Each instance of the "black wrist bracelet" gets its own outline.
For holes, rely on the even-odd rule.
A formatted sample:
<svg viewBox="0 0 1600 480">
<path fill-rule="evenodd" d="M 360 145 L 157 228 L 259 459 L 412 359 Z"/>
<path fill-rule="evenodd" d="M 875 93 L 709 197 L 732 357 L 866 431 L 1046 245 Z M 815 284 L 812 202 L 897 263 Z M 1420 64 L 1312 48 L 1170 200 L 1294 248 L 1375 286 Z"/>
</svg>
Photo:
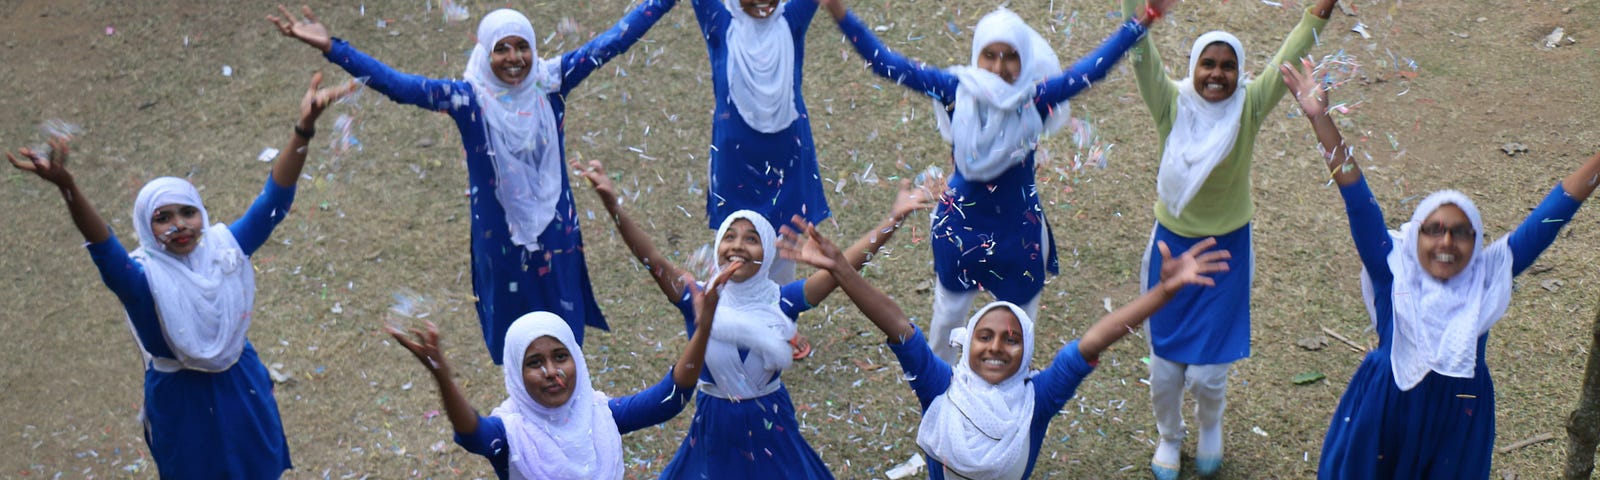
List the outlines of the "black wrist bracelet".
<svg viewBox="0 0 1600 480">
<path fill-rule="evenodd" d="M 315 137 L 315 129 L 303 129 L 298 125 L 294 125 L 293 130 L 296 135 L 308 141 Z"/>
</svg>

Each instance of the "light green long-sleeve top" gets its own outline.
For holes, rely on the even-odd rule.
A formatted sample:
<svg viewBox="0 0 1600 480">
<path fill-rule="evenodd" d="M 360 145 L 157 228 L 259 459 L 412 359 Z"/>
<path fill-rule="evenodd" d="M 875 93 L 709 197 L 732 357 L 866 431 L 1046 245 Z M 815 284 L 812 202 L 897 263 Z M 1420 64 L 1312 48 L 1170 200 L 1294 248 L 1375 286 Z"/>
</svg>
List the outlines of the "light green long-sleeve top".
<svg viewBox="0 0 1600 480">
<path fill-rule="evenodd" d="M 1239 132 L 1232 151 L 1214 168 L 1197 193 L 1184 208 L 1181 217 L 1172 215 L 1159 199 L 1155 202 L 1155 217 L 1160 224 L 1175 233 L 1190 238 L 1222 235 L 1247 225 L 1256 210 L 1251 195 L 1250 169 L 1256 137 L 1262 122 L 1288 90 L 1281 80 L 1278 66 L 1289 60 L 1305 56 L 1315 42 L 1316 35 L 1328 21 L 1315 15 L 1308 9 L 1268 65 L 1261 69 L 1262 73 L 1244 88 L 1245 98 Z M 1167 78 L 1157 51 L 1151 44 L 1150 35 L 1146 35 L 1135 46 L 1130 54 L 1140 92 L 1157 126 L 1161 148 L 1157 153 L 1160 158 L 1176 119 L 1179 90 L 1177 81 Z M 1123 13 L 1130 16 L 1144 4 L 1144 0 L 1123 0 Z"/>
</svg>

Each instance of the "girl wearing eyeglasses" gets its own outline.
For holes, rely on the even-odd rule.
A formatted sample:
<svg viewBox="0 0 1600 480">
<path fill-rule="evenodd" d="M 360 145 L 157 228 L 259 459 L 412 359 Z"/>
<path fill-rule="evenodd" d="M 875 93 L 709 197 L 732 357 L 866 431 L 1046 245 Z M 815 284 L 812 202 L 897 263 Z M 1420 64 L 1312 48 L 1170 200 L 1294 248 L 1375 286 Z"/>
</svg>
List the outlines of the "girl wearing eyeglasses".
<svg viewBox="0 0 1600 480">
<path fill-rule="evenodd" d="M 1387 230 L 1381 210 L 1327 111 L 1328 99 L 1308 60 L 1303 70 L 1282 65 L 1283 79 L 1309 118 L 1345 203 L 1355 244 L 1363 265 L 1361 280 L 1364 300 L 1380 342 L 1356 370 L 1330 422 L 1320 460 L 1319 479 L 1452 478 L 1489 478 L 1495 431 L 1495 392 L 1485 359 L 1488 331 L 1507 311 L 1514 276 L 1529 268 L 1593 191 L 1600 176 L 1600 154 L 1591 157 L 1555 187 L 1514 232 L 1486 245 L 1480 213 L 1464 193 L 1447 189 L 1428 195 L 1400 230 Z"/>
</svg>

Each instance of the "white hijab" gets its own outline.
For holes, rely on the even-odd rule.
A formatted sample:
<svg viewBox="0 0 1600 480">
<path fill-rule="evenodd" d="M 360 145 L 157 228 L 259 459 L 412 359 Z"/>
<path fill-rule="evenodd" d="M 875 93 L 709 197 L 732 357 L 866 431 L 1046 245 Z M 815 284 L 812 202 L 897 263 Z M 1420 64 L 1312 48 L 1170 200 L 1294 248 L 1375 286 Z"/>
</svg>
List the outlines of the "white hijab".
<svg viewBox="0 0 1600 480">
<path fill-rule="evenodd" d="M 485 120 L 490 156 L 496 170 L 496 198 L 504 209 L 512 242 L 531 251 L 542 250 L 537 238 L 553 220 L 563 181 L 563 163 L 557 122 L 547 95 L 561 86 L 560 61 L 538 58 L 533 28 L 527 18 L 515 10 L 501 9 L 485 15 L 478 28 L 476 42 L 463 77 L 473 85 Z M 507 84 L 494 75 L 491 65 L 490 53 L 499 41 L 512 36 L 525 39 L 534 50 L 528 76 L 517 85 Z"/>
<path fill-rule="evenodd" d="M 1249 82 L 1245 75 L 1245 52 L 1240 41 L 1229 32 L 1213 31 L 1200 36 L 1193 43 L 1189 60 L 1189 76 L 1178 83 L 1177 113 L 1175 121 L 1164 146 L 1157 184 L 1159 197 L 1173 216 L 1178 217 L 1189 202 L 1200 189 L 1213 169 L 1232 151 L 1240 129 L 1246 88 Z M 1201 54 L 1208 45 L 1218 42 L 1224 43 L 1234 50 L 1240 75 L 1234 92 L 1226 100 L 1214 103 L 1206 100 L 1194 89 L 1193 75 Z"/>
<path fill-rule="evenodd" d="M 998 177 L 1013 166 L 1023 163 L 1036 148 L 1040 136 L 1058 130 L 1070 119 L 1070 104 L 1064 101 L 1052 107 L 1048 120 L 1042 118 L 1031 104 L 1039 82 L 1061 72 L 1060 61 L 1045 39 L 1013 12 L 1002 7 L 984 16 L 977 25 L 972 45 L 970 65 L 948 68 L 958 79 L 954 109 L 935 100 L 935 115 L 942 137 L 952 144 L 955 167 L 970 181 L 985 182 Z M 994 43 L 1002 43 L 1012 46 L 1020 57 L 1021 69 L 1014 83 L 1008 83 L 995 74 L 978 67 L 983 48 Z"/>
<path fill-rule="evenodd" d="M 1032 320 L 1023 309 L 1009 302 L 995 302 L 985 306 L 969 319 L 965 328 L 952 331 L 951 341 L 961 344 L 962 354 L 953 371 L 949 389 L 933 401 L 923 416 L 916 441 L 924 452 L 961 477 L 975 479 L 1020 479 L 1026 470 L 1035 398 L 1030 369 L 1035 340 Z M 990 384 L 970 369 L 970 335 L 983 315 L 996 308 L 1008 308 L 1020 322 L 1024 340 L 1022 362 L 1016 373 L 998 384 Z"/>
<path fill-rule="evenodd" d="M 1410 390 L 1423 380 L 1430 371 L 1457 378 L 1473 378 L 1477 358 L 1477 339 L 1488 331 L 1504 314 L 1509 306 L 1512 283 L 1512 255 L 1505 237 L 1484 248 L 1481 216 L 1472 201 L 1459 191 L 1448 190 L 1432 193 L 1419 204 L 1410 221 L 1389 233 L 1393 247 L 1386 260 L 1393 275 L 1392 300 L 1394 313 L 1391 355 L 1391 365 L 1396 384 L 1402 390 Z M 1442 283 L 1423 270 L 1417 255 L 1419 229 L 1426 218 L 1439 208 L 1448 204 L 1457 205 L 1466 215 L 1476 232 L 1473 255 L 1465 269 Z M 1368 273 L 1364 268 L 1361 275 L 1363 296 L 1374 325 L 1376 321 L 1375 293 Z"/>
<path fill-rule="evenodd" d="M 727 52 L 727 75 L 732 101 L 743 120 L 752 128 L 763 133 L 776 133 L 786 128 L 799 116 L 794 96 L 795 46 L 789 24 L 784 16 L 786 3 L 780 3 L 768 17 L 758 19 L 745 13 L 739 0 L 723 0 L 724 7 L 732 14 L 725 40 Z"/>
<path fill-rule="evenodd" d="M 503 420 L 508 438 L 510 473 L 511 479 L 623 479 L 622 447 L 619 430 L 613 418 L 606 394 L 593 390 L 584 355 L 567 323 L 557 315 L 547 312 L 531 312 L 517 319 L 508 329 L 503 349 L 504 384 L 509 397 L 490 414 Z M 568 349 L 575 363 L 574 391 L 566 404 L 556 408 L 545 407 L 534 400 L 527 392 L 522 371 L 523 359 L 527 349 L 536 338 L 553 337 Z"/>
<path fill-rule="evenodd" d="M 713 328 L 707 350 L 705 364 L 716 380 L 716 387 L 729 398 L 738 399 L 755 398 L 774 391 L 781 383 L 773 380 L 777 373 L 790 366 L 793 359 L 791 348 L 787 342 L 795 333 L 795 324 L 780 310 L 780 287 L 767 275 L 776 255 L 775 231 L 761 215 L 749 210 L 740 210 L 729 215 L 718 229 L 716 251 L 729 228 L 738 220 L 747 220 L 754 226 L 761 238 L 763 253 L 759 272 L 744 281 L 729 281 L 722 289 L 716 310 Z M 742 360 L 738 352 L 740 348 L 749 349 L 748 355 Z"/>
<path fill-rule="evenodd" d="M 225 371 L 236 363 L 246 344 L 246 334 L 251 322 L 255 289 L 253 267 L 229 229 L 221 223 L 209 226 L 209 217 L 194 186 L 185 180 L 173 177 L 160 177 L 146 184 L 138 194 L 131 217 L 141 246 L 130 255 L 140 261 L 152 294 L 165 338 L 181 368 L 209 372 Z M 197 247 L 187 255 L 180 256 L 168 252 L 152 230 L 151 221 L 154 210 L 169 205 L 187 205 L 199 209 L 203 229 Z"/>
</svg>

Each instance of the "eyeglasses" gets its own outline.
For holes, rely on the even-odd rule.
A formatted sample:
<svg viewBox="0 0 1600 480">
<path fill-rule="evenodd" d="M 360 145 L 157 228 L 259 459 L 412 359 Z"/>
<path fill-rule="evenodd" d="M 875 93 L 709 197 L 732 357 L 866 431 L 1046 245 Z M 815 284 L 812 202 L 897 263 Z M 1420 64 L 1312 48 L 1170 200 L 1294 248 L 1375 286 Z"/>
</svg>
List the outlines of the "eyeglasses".
<svg viewBox="0 0 1600 480">
<path fill-rule="evenodd" d="M 1430 222 L 1422 225 L 1419 231 L 1421 234 L 1431 238 L 1442 238 L 1447 232 L 1454 241 L 1474 241 L 1476 236 L 1476 231 L 1471 225 L 1462 225 L 1446 226 L 1438 222 Z"/>
</svg>

